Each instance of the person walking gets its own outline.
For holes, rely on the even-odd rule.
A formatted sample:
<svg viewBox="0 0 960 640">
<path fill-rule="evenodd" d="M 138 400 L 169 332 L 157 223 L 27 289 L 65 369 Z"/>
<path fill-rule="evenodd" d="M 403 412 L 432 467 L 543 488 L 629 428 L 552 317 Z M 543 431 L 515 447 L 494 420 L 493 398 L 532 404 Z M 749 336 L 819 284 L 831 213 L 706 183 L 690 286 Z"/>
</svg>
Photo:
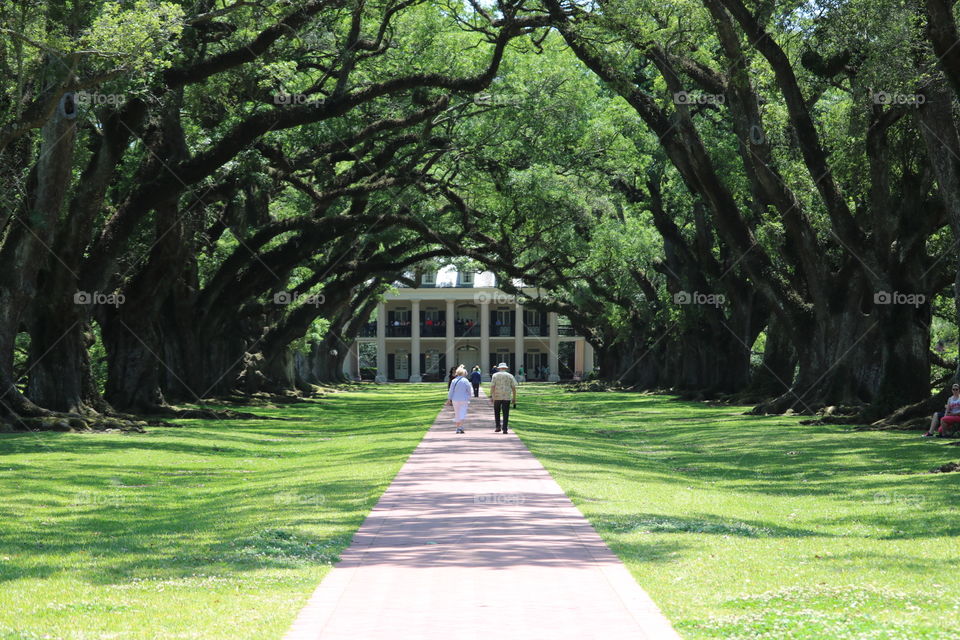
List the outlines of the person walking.
<svg viewBox="0 0 960 640">
<path fill-rule="evenodd" d="M 460 434 L 466 433 L 462 427 L 464 420 L 465 420 L 470 400 L 470 384 L 467 378 L 467 371 L 462 365 L 455 370 L 455 376 L 449 387 L 448 394 L 447 404 L 453 406 L 454 410 L 454 417 L 456 430 L 455 433 Z"/>
<path fill-rule="evenodd" d="M 495 432 L 508 433 L 508 425 L 511 400 L 514 408 L 516 408 L 517 382 L 513 375 L 506 370 L 510 367 L 502 362 L 497 366 L 498 372 L 492 376 L 490 384 L 490 391 L 494 406 L 495 426 Z M 501 412 L 502 414 L 502 430 L 501 427 Z"/>
<path fill-rule="evenodd" d="M 456 373 L 457 367 L 451 367 L 449 371 L 448 380 L 448 390 L 456 377 Z"/>
<path fill-rule="evenodd" d="M 475 365 L 469 376 L 469 379 L 473 387 L 474 397 L 479 397 L 479 391 L 482 379 L 482 374 L 479 365 Z"/>
</svg>

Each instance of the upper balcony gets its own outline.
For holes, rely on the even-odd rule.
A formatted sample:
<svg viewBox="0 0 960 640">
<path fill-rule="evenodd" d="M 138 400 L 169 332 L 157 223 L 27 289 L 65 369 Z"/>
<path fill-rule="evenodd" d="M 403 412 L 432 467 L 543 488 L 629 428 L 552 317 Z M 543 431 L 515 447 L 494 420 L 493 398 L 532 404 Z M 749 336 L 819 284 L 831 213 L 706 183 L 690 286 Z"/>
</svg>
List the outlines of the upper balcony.
<svg viewBox="0 0 960 640">
<path fill-rule="evenodd" d="M 454 335 L 457 337 L 481 337 L 481 328 L 480 323 L 472 319 L 469 320 L 457 320 L 455 323 L 455 328 Z"/>
<path fill-rule="evenodd" d="M 496 323 L 490 327 L 490 337 L 510 337 L 514 336 L 514 327 L 510 324 L 504 324 Z"/>
<path fill-rule="evenodd" d="M 389 324 L 385 327 L 386 331 L 386 337 L 412 337 L 412 328 L 409 322 L 404 323 L 396 322 L 393 325 Z"/>
<path fill-rule="evenodd" d="M 432 321 L 434 320 L 427 320 L 420 323 L 420 333 L 421 337 L 446 337 L 446 324 L 444 320 Z"/>
<path fill-rule="evenodd" d="M 534 325 L 524 324 L 524 335 L 530 337 L 545 337 L 549 336 L 549 327 L 546 322 Z"/>
<path fill-rule="evenodd" d="M 576 331 L 573 326 L 567 325 L 558 325 L 557 332 L 559 336 L 577 336 L 579 335 Z"/>
</svg>

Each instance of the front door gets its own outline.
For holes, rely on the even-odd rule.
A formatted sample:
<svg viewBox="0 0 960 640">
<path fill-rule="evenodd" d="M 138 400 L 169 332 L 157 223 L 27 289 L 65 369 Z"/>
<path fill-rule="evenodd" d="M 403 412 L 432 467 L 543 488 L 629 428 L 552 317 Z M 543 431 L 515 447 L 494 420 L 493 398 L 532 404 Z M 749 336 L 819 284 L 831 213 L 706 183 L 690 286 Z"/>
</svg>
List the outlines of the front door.
<svg viewBox="0 0 960 640">
<path fill-rule="evenodd" d="M 393 379 L 400 380 L 409 380 L 410 374 L 409 352 L 402 350 L 398 350 L 395 355 L 394 360 L 394 372 Z"/>
<path fill-rule="evenodd" d="M 543 370 L 547 364 L 547 354 L 535 351 L 530 351 L 525 354 L 525 370 L 527 379 L 541 379 Z"/>
<path fill-rule="evenodd" d="M 461 364 L 464 365 L 468 373 L 472 370 L 474 366 L 480 365 L 480 358 L 479 351 L 476 347 L 470 346 L 463 346 L 457 349 L 457 364 Z"/>
</svg>

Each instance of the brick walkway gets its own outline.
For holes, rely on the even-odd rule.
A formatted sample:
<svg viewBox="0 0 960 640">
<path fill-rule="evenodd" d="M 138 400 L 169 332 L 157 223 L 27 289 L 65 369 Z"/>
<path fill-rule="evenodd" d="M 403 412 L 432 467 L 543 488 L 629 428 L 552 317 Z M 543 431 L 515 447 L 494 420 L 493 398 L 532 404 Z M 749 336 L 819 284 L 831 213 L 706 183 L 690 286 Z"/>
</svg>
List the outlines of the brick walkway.
<svg viewBox="0 0 960 640">
<path fill-rule="evenodd" d="M 452 409 L 446 406 L 353 539 L 340 562 L 320 584 L 285 639 L 416 640 L 613 639 L 628 638 L 670 639 L 679 637 L 653 603 L 550 476 L 514 433 L 504 435 L 493 432 L 492 406 L 486 397 L 472 402 L 463 435 L 453 434 Z"/>
</svg>

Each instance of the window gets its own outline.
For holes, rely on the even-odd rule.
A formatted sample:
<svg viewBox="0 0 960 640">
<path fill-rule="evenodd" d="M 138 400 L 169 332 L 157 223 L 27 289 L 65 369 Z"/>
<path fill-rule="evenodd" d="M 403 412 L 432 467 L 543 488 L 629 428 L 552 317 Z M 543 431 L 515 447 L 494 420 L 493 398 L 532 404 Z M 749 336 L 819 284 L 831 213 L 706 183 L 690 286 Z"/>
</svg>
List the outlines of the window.
<svg viewBox="0 0 960 640">
<path fill-rule="evenodd" d="M 425 285 L 436 285 L 436 272 L 426 272 L 422 274 L 421 283 Z"/>
<path fill-rule="evenodd" d="M 541 326 L 541 314 L 538 310 L 524 309 L 524 321 L 525 335 L 532 336 L 538 336 L 542 335 Z"/>
<path fill-rule="evenodd" d="M 461 284 L 465 286 L 472 286 L 474 283 L 474 272 L 461 272 L 460 276 L 461 280 Z"/>
</svg>

